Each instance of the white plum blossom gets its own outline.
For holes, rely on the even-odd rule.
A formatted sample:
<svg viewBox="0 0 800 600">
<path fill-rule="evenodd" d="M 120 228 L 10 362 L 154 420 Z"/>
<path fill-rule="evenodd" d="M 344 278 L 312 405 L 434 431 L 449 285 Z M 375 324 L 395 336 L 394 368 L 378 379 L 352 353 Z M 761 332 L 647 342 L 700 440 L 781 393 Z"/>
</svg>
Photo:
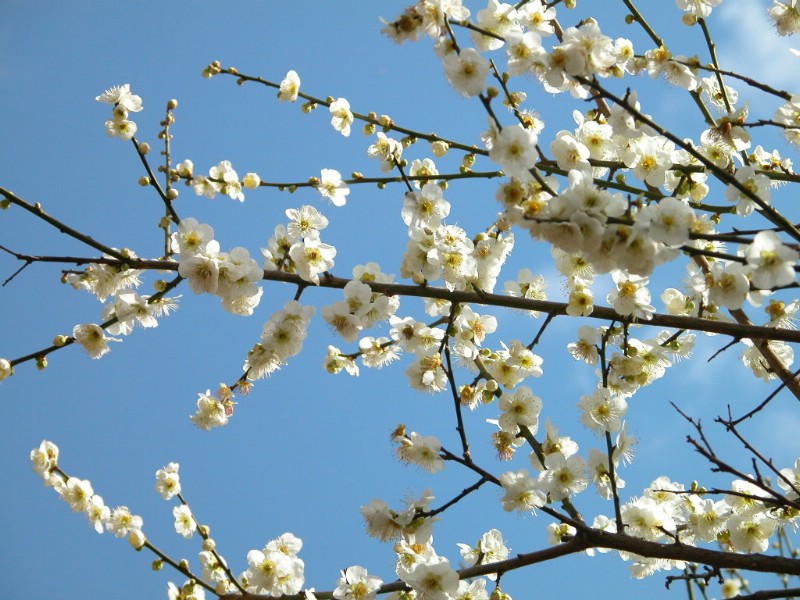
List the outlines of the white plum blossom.
<svg viewBox="0 0 800 600">
<path fill-rule="evenodd" d="M 511 126 L 505 126 L 495 137 L 488 154 L 491 160 L 501 165 L 505 174 L 521 180 L 533 179 L 530 171 L 535 165 L 538 158 L 536 147 L 539 136 L 533 131 L 518 124 Z"/>
<path fill-rule="evenodd" d="M 647 285 L 650 278 L 637 275 L 627 275 L 621 271 L 613 271 L 612 276 L 617 286 L 616 290 L 609 293 L 607 300 L 618 314 L 648 320 L 655 311 L 654 307 L 650 305 L 651 297 Z"/>
<path fill-rule="evenodd" d="M 773 0 L 773 5 L 769 10 L 769 15 L 773 20 L 778 34 L 782 36 L 795 34 L 800 32 L 800 8 L 797 4 L 797 0 Z"/>
<path fill-rule="evenodd" d="M 539 415 L 543 406 L 542 399 L 535 395 L 528 386 L 521 386 L 513 392 L 505 392 L 500 396 L 499 407 L 503 412 L 498 423 L 503 430 L 515 435 L 521 426 L 528 428 L 533 435 L 538 431 Z"/>
<path fill-rule="evenodd" d="M 383 583 L 381 579 L 373 575 L 369 575 L 366 569 L 360 566 L 352 566 L 347 568 L 337 582 L 337 586 L 333 593 L 333 597 L 337 600 L 375 600 L 377 591 Z"/>
<path fill-rule="evenodd" d="M 398 444 L 397 449 L 397 454 L 401 461 L 410 464 L 414 464 L 422 468 L 431 473 L 435 473 L 444 469 L 445 465 L 444 461 L 439 454 L 441 448 L 441 444 L 438 439 L 433 436 L 424 436 L 412 431 L 409 435 L 395 436 L 394 441 Z"/>
<path fill-rule="evenodd" d="M 347 137 L 350 135 L 351 127 L 354 121 L 354 116 L 350 109 L 350 103 L 344 98 L 340 98 L 331 102 L 329 109 L 331 116 L 331 123 L 335 130 L 340 132 L 343 136 Z"/>
<path fill-rule="evenodd" d="M 213 428 L 226 425 L 228 421 L 228 412 L 224 404 L 208 390 L 202 394 L 198 394 L 197 411 L 191 418 L 195 425 L 199 428 L 208 431 Z"/>
<path fill-rule="evenodd" d="M 796 278 L 794 266 L 800 256 L 797 251 L 790 248 L 782 243 L 778 235 L 774 231 L 766 230 L 756 234 L 752 242 L 744 251 L 744 257 L 751 268 L 750 277 L 755 287 L 759 289 L 769 289 L 786 286 L 794 282 Z"/>
<path fill-rule="evenodd" d="M 115 338 L 107 338 L 103 329 L 98 325 L 92 323 L 88 324 L 81 324 L 74 326 L 72 334 L 75 342 L 82 346 L 87 353 L 91 358 L 96 359 L 101 357 L 111 350 L 108 345 L 108 341 L 121 341 Z"/>
<path fill-rule="evenodd" d="M 331 169 L 322 169 L 319 182 L 316 186 L 322 196 L 329 199 L 334 206 L 340 207 L 346 205 L 346 197 L 350 194 L 350 190 L 346 183 L 342 180 L 341 175 L 338 171 Z"/>
<path fill-rule="evenodd" d="M 478 96 L 486 89 L 486 82 L 490 69 L 490 62 L 474 48 L 465 48 L 460 53 L 452 52 L 442 60 L 447 78 L 453 87 L 462 95 L 466 97 Z"/>
<path fill-rule="evenodd" d="M 161 495 L 164 500 L 169 500 L 173 497 L 181 492 L 179 472 L 179 463 L 172 462 L 156 472 L 156 491 Z"/>
<path fill-rule="evenodd" d="M 553 501 L 559 501 L 581 492 L 588 486 L 587 469 L 587 463 L 579 454 L 573 454 L 568 457 L 560 452 L 554 452 L 547 455 L 544 462 L 545 470 L 540 474 L 542 488 Z"/>
<path fill-rule="evenodd" d="M 622 428 L 622 420 L 627 410 L 627 403 L 621 395 L 615 394 L 606 388 L 598 387 L 591 396 L 582 396 L 581 401 L 578 405 L 582 412 L 582 421 L 584 425 L 599 435 L 617 432 Z"/>
<path fill-rule="evenodd" d="M 278 99 L 282 101 L 293 102 L 297 101 L 301 82 L 297 72 L 293 70 L 289 70 L 284 79 L 280 82 L 278 95 Z"/>
<path fill-rule="evenodd" d="M 546 495 L 536 480 L 530 477 L 529 472 L 525 469 L 516 472 L 510 471 L 501 475 L 500 482 L 505 493 L 502 499 L 504 511 L 535 512 L 536 508 L 544 506 L 546 501 Z"/>
<path fill-rule="evenodd" d="M 442 189 L 437 185 L 430 182 L 424 184 L 420 190 L 407 192 L 404 199 L 401 215 L 404 223 L 412 229 L 426 227 L 432 230 L 437 228 L 445 217 L 449 216 L 451 205 L 443 196 Z"/>
<path fill-rule="evenodd" d="M 197 529 L 197 524 L 188 506 L 184 504 L 181 504 L 173 508 L 174 526 L 177 533 L 186 539 L 190 539 Z"/>
<path fill-rule="evenodd" d="M 319 284 L 319 275 L 324 272 L 332 268 L 334 264 L 334 258 L 337 252 L 333 246 L 322 242 L 318 237 L 306 237 L 303 242 L 298 242 L 293 245 L 290 251 L 289 255 L 295 263 L 299 274 L 304 280 L 309 281 L 315 284 Z"/>
<path fill-rule="evenodd" d="M 757 197 L 765 203 L 769 203 L 771 198 L 770 185 L 770 179 L 766 175 L 756 172 L 752 166 L 742 166 L 736 172 L 735 177 L 736 181 L 753 195 Z M 756 205 L 755 201 L 747 194 L 733 184 L 729 184 L 726 189 L 726 197 L 728 201 L 737 202 L 736 209 L 737 213 L 741 216 L 749 216 L 753 211 Z"/>
</svg>

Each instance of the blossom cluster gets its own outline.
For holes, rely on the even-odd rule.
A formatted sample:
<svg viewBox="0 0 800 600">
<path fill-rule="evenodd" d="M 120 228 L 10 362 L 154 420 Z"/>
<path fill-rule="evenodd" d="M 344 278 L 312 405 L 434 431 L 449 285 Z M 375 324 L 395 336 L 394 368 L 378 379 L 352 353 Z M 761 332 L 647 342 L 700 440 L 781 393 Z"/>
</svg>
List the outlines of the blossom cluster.
<svg viewBox="0 0 800 600">
<path fill-rule="evenodd" d="M 121 506 L 111 509 L 105 503 L 102 497 L 95 493 L 90 481 L 67 475 L 59 466 L 59 448 L 52 442 L 44 440 L 39 446 L 31 451 L 30 457 L 33 470 L 41 476 L 46 486 L 51 487 L 70 507 L 75 512 L 81 512 L 85 514 L 95 531 L 101 534 L 106 530 L 120 538 L 127 536 L 131 545 L 138 550 L 146 544 L 146 537 L 142 530 L 143 522 L 142 517 L 132 514 L 128 506 Z"/>
<path fill-rule="evenodd" d="M 260 301 L 263 291 L 258 284 L 263 275 L 262 270 L 246 248 L 236 247 L 229 252 L 221 252 L 219 243 L 214 238 L 213 228 L 192 218 L 181 219 L 177 231 L 171 235 L 171 250 L 177 254 L 179 263 L 178 273 L 186 279 L 194 294 L 209 293 L 220 297 L 224 308 L 233 314 L 242 315 L 251 315 Z"/>
<path fill-rule="evenodd" d="M 730 491 L 717 500 L 695 485 L 690 489 L 665 477 L 660 477 L 651 483 L 642 496 L 633 499 L 621 506 L 621 515 L 628 534 L 653 542 L 671 542 L 677 540 L 685 544 L 718 543 L 728 550 L 743 553 L 758 553 L 767 551 L 772 535 L 780 528 L 796 526 L 798 511 L 780 500 L 781 494 L 757 482 L 752 476 L 730 482 Z M 635 577 L 646 577 L 659 570 L 685 567 L 683 561 L 636 557 L 630 569 Z M 796 462 L 794 467 L 781 469 L 778 483 L 789 502 L 798 498 L 798 477 L 800 462 Z M 614 522 L 609 522 L 606 530 L 614 530 Z"/>
<path fill-rule="evenodd" d="M 310 306 L 304 306 L 294 299 L 286 303 L 283 309 L 274 313 L 264 325 L 260 340 L 249 352 L 243 368 L 248 379 L 253 380 L 264 378 L 285 364 L 289 358 L 298 354 L 302 349 L 303 343 L 307 336 L 309 323 L 315 312 L 315 308 Z"/>
<path fill-rule="evenodd" d="M 95 98 L 99 102 L 112 105 L 112 119 L 106 121 L 105 126 L 107 134 L 112 137 L 117 137 L 125 141 L 131 140 L 136 133 L 137 129 L 136 123 L 128 118 L 131 112 L 138 112 L 142 110 L 142 100 L 139 96 L 132 93 L 130 89 L 130 83 L 113 87 Z"/>
<path fill-rule="evenodd" d="M 249 551 L 247 555 L 248 569 L 241 574 L 241 579 L 247 591 L 253 593 L 261 593 L 273 596 L 278 596 L 298 593 L 302 588 L 304 581 L 304 561 L 297 556 L 303 545 L 302 540 L 290 533 L 285 533 L 279 537 L 267 543 L 263 549 Z"/>
<path fill-rule="evenodd" d="M 288 226 L 280 225 L 276 226 L 273 237 L 268 240 L 266 248 L 261 249 L 265 270 L 278 270 L 291 273 L 297 273 L 305 280 L 318 285 L 320 275 L 333 267 L 336 248 L 321 241 L 320 232 L 328 226 L 329 220 L 315 208 L 308 204 L 297 209 L 286 209 L 286 215 L 289 220 Z"/>
</svg>

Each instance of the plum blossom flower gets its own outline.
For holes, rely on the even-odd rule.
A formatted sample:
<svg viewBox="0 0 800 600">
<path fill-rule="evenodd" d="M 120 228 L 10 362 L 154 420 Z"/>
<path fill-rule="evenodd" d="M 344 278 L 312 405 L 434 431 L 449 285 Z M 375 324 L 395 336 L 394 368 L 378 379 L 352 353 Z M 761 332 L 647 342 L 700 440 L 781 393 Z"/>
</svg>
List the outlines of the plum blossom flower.
<svg viewBox="0 0 800 600">
<path fill-rule="evenodd" d="M 794 265 L 800 257 L 800 254 L 782 243 L 778 235 L 774 231 L 767 230 L 757 233 L 752 242 L 743 252 L 748 265 L 752 267 L 750 278 L 756 288 L 763 289 L 770 289 L 785 286 L 794 282 L 796 277 L 794 269 Z"/>
<path fill-rule="evenodd" d="M 442 557 L 435 557 L 421 563 L 408 573 L 401 571 L 397 574 L 417 592 L 417 597 L 421 600 L 448 600 L 454 597 L 457 592 L 459 581 L 458 573 L 451 567 L 449 561 Z"/>
<path fill-rule="evenodd" d="M 514 434 L 523 426 L 528 428 L 533 435 L 537 432 L 539 423 L 539 415 L 543 406 L 542 399 L 535 395 L 529 387 L 521 386 L 512 393 L 503 393 L 499 402 L 499 407 L 503 412 L 499 420 L 499 424 L 502 430 Z"/>
<path fill-rule="evenodd" d="M 169 500 L 177 494 L 181 493 L 181 488 L 179 474 L 179 463 L 172 462 L 156 472 L 156 490 L 161 495 L 164 500 Z"/>
<path fill-rule="evenodd" d="M 582 412 L 582 421 L 584 425 L 599 435 L 608 432 L 612 433 L 620 430 L 622 426 L 622 420 L 627 410 L 627 403 L 623 397 L 612 393 L 609 389 L 597 387 L 592 396 L 582 396 L 579 406 Z"/>
<path fill-rule="evenodd" d="M 333 246 L 324 243 L 317 237 L 308 237 L 302 242 L 295 243 L 291 248 L 289 254 L 292 259 L 295 263 L 300 277 L 315 284 L 319 284 L 319 274 L 329 270 L 333 267 L 336 254 L 336 250 Z"/>
<path fill-rule="evenodd" d="M 352 566 L 347 568 L 337 582 L 337 586 L 333 593 L 333 597 L 337 600 L 375 600 L 377 591 L 383 583 L 381 579 L 375 576 L 369 575 L 366 569 L 360 566 Z"/>
<path fill-rule="evenodd" d="M 14 374 L 14 369 L 9 360 L 4 358 L 0 358 L 0 382 Z"/>
<path fill-rule="evenodd" d="M 476 96 L 482 93 L 486 87 L 486 82 L 490 69 L 490 62 L 474 48 L 465 48 L 460 53 L 452 52 L 444 57 L 443 63 L 448 82 L 462 95 L 466 97 Z"/>
<path fill-rule="evenodd" d="M 190 539 L 197 529 L 197 523 L 188 506 L 184 504 L 181 504 L 173 508 L 174 526 L 177 533 L 186 539 Z"/>
<path fill-rule="evenodd" d="M 295 102 L 298 97 L 301 81 L 296 71 L 289 70 L 279 86 L 278 99 L 282 101 L 291 102 Z"/>
<path fill-rule="evenodd" d="M 766 203 L 770 202 L 771 196 L 770 187 L 771 181 L 766 175 L 756 172 L 752 166 L 743 166 L 736 171 L 735 179 L 752 194 L 756 196 Z M 737 187 L 730 183 L 726 189 L 726 199 L 731 202 L 736 202 L 736 212 L 741 216 L 747 216 L 751 214 L 755 207 L 755 203 L 752 198 Z"/>
<path fill-rule="evenodd" d="M 782 36 L 794 34 L 800 32 L 800 8 L 797 4 L 797 0 L 773 0 L 773 5 L 768 11 L 770 16 L 773 20 L 778 34 Z"/>
<path fill-rule="evenodd" d="M 411 228 L 417 229 L 423 227 L 434 229 L 440 225 L 443 219 L 449 215 L 451 206 L 449 202 L 443 197 L 441 187 L 431 182 L 424 184 L 420 190 L 406 193 L 401 214 L 404 223 Z"/>
<path fill-rule="evenodd" d="M 108 341 L 120 341 L 119 339 L 113 338 L 107 338 L 103 330 L 99 325 L 93 324 L 79 324 L 74 327 L 72 334 L 76 343 L 82 346 L 89 356 L 94 359 L 99 358 L 111 350 L 108 345 Z"/>
<path fill-rule="evenodd" d="M 126 110 L 132 112 L 138 112 L 142 110 L 142 101 L 140 96 L 132 94 L 130 88 L 130 84 L 124 84 L 122 85 L 113 87 L 107 90 L 102 94 L 96 97 L 96 101 L 117 106 L 121 106 Z"/>
<path fill-rule="evenodd" d="M 586 475 L 587 463 L 580 455 L 574 454 L 568 457 L 559 451 L 547 455 L 544 462 L 545 470 L 541 475 L 542 489 L 547 492 L 553 501 L 559 501 L 581 492 L 588 486 L 588 479 Z"/>
<path fill-rule="evenodd" d="M 228 421 L 228 413 L 224 404 L 217 398 L 211 394 L 209 389 L 203 394 L 198 394 L 197 409 L 197 413 L 190 418 L 198 428 L 208 431 L 216 427 L 226 425 Z"/>
<path fill-rule="evenodd" d="M 482 535 L 474 548 L 467 544 L 459 543 L 460 553 L 464 561 L 464 565 L 468 567 L 480 564 L 488 564 L 505 560 L 509 557 L 510 550 L 506 545 L 501 532 L 496 529 L 492 529 Z M 489 578 L 495 579 L 496 575 L 490 573 Z"/>
<path fill-rule="evenodd" d="M 612 272 L 612 276 L 617 286 L 617 290 L 612 292 L 607 296 L 607 300 L 618 314 L 625 316 L 631 315 L 635 318 L 650 319 L 655 310 L 650 304 L 651 298 L 650 293 L 646 286 L 650 278 L 636 275 L 627 275 L 621 271 L 616 270 Z"/>
<path fill-rule="evenodd" d="M 491 160 L 501 165 L 504 172 L 508 175 L 524 181 L 533 179 L 529 171 L 534 167 L 538 157 L 536 146 L 539 136 L 533 131 L 518 124 L 504 127 L 494 139 L 489 154 Z"/>
<path fill-rule="evenodd" d="M 120 506 L 113 510 L 107 524 L 108 531 L 119 538 L 123 537 L 134 531 L 143 529 L 143 519 L 139 516 L 132 514 L 127 506 Z"/>
<path fill-rule="evenodd" d="M 546 495 L 540 488 L 536 480 L 531 478 L 526 468 L 516 472 L 510 471 L 501 475 L 500 480 L 502 486 L 505 493 L 502 499 L 503 507 L 507 512 L 515 511 L 520 512 L 535 511 L 536 508 L 544 506 L 546 501 Z"/>
<path fill-rule="evenodd" d="M 350 109 L 350 103 L 344 98 L 340 98 L 330 103 L 329 110 L 332 116 L 331 123 L 335 130 L 340 132 L 343 136 L 347 137 L 350 135 L 351 127 L 354 121 L 354 116 Z"/>
<path fill-rule="evenodd" d="M 342 180 L 341 174 L 337 171 L 332 169 L 322 169 L 319 183 L 315 186 L 323 198 L 328 198 L 335 206 L 340 207 L 346 205 L 346 197 L 350 194 L 350 190 L 346 183 Z"/>
<path fill-rule="evenodd" d="M 398 444 L 397 450 L 397 454 L 401 461 L 410 464 L 415 464 L 431 473 L 435 473 L 444 469 L 445 465 L 444 461 L 439 454 L 441 448 L 441 444 L 437 438 L 433 436 L 423 436 L 415 432 L 409 434 L 395 437 L 393 441 Z"/>
</svg>

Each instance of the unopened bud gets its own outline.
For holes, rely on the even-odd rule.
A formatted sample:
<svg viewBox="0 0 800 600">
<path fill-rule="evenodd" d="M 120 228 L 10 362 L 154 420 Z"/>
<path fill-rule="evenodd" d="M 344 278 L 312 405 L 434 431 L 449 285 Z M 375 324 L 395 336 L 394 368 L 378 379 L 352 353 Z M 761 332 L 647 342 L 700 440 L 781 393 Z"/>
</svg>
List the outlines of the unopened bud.
<svg viewBox="0 0 800 600">
<path fill-rule="evenodd" d="M 178 103 L 177 99 L 170 99 L 167 104 L 167 109 L 170 110 L 174 110 L 178 107 Z"/>
<path fill-rule="evenodd" d="M 216 545 L 214 540 L 210 538 L 207 539 L 203 541 L 202 547 L 204 551 L 209 551 L 209 552 L 215 549 Z"/>
<path fill-rule="evenodd" d="M 53 345 L 57 347 L 61 347 L 65 345 L 68 340 L 68 336 L 62 335 L 57 335 L 53 340 Z"/>
<path fill-rule="evenodd" d="M 156 280 L 154 283 L 154 289 L 158 292 L 163 292 L 166 290 L 168 283 L 164 280 Z"/>
<path fill-rule="evenodd" d="M 492 393 L 494 393 L 498 388 L 498 384 L 496 380 L 494 379 L 489 379 L 486 383 L 486 390 Z"/>
<path fill-rule="evenodd" d="M 138 148 L 139 152 L 141 155 L 145 155 L 149 153 L 151 149 L 151 148 L 150 144 L 146 142 L 141 142 L 143 143 L 140 143 Z"/>
<path fill-rule="evenodd" d="M 48 365 L 47 357 L 44 355 L 37 357 L 36 362 L 37 369 L 42 370 L 44 370 Z"/>
<path fill-rule="evenodd" d="M 146 538 L 143 532 L 139 529 L 131 531 L 129 538 L 129 542 L 135 550 L 140 551 L 144 546 L 146 542 Z"/>
<path fill-rule="evenodd" d="M 449 150 L 449 143 L 440 140 L 432 142 L 431 147 L 432 152 L 436 157 L 441 158 L 447 154 Z"/>
<path fill-rule="evenodd" d="M 171 201 L 177 199 L 179 195 L 179 191 L 175 188 L 171 188 L 167 190 L 166 195 L 167 199 Z"/>
<path fill-rule="evenodd" d="M 151 183 L 151 179 L 147 176 L 143 176 L 139 178 L 138 182 L 140 186 L 145 187 L 149 186 Z"/>
</svg>

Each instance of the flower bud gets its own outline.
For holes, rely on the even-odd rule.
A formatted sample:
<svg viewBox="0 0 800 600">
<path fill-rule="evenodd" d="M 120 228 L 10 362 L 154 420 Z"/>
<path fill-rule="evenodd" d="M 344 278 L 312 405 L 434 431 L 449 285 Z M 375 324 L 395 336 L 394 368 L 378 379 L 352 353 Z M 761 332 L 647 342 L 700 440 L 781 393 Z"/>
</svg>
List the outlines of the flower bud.
<svg viewBox="0 0 800 600">
<path fill-rule="evenodd" d="M 42 356 L 37 357 L 36 362 L 37 369 L 42 370 L 44 370 L 48 365 L 47 357 L 44 355 L 40 355 Z"/>
<path fill-rule="evenodd" d="M 14 371 L 13 367 L 8 360 L 3 358 L 4 359 L 0 359 L 0 381 L 1 381 L 13 375 Z"/>
<path fill-rule="evenodd" d="M 209 538 L 205 540 L 204 541 L 202 545 L 202 549 L 209 552 L 215 549 L 216 545 L 214 540 L 210 538 Z"/>
<path fill-rule="evenodd" d="M 170 110 L 174 110 L 178 107 L 178 103 L 177 99 L 170 99 L 167 104 L 167 109 Z"/>
<path fill-rule="evenodd" d="M 177 199 L 179 195 L 179 191 L 175 188 L 171 188 L 167 190 L 166 195 L 167 199 L 172 201 L 173 200 Z"/>
<path fill-rule="evenodd" d="M 151 183 L 150 178 L 147 176 L 143 176 L 139 178 L 138 182 L 140 186 L 145 187 L 149 186 Z"/>
<path fill-rule="evenodd" d="M 57 347 L 61 347 L 65 345 L 68 339 L 69 339 L 68 336 L 61 334 L 63 335 L 57 335 L 53 340 L 53 345 Z"/>
<path fill-rule="evenodd" d="M 141 530 L 135 529 L 130 534 L 128 539 L 130 544 L 135 550 L 140 551 L 144 546 L 146 542 L 146 538 L 144 534 Z"/>
<path fill-rule="evenodd" d="M 145 155 L 149 153 L 151 149 L 150 143 L 145 142 L 140 143 L 138 148 L 140 155 Z"/>
<path fill-rule="evenodd" d="M 259 176 L 255 173 L 247 173 L 243 180 L 243 186 L 247 189 L 255 189 L 259 187 L 261 180 Z"/>
<path fill-rule="evenodd" d="M 449 150 L 449 144 L 444 141 L 439 140 L 432 142 L 431 147 L 432 152 L 436 157 L 441 158 L 447 154 Z"/>
<path fill-rule="evenodd" d="M 163 560 L 159 559 L 153 561 L 151 565 L 151 569 L 154 571 L 159 571 L 163 569 Z"/>
</svg>

